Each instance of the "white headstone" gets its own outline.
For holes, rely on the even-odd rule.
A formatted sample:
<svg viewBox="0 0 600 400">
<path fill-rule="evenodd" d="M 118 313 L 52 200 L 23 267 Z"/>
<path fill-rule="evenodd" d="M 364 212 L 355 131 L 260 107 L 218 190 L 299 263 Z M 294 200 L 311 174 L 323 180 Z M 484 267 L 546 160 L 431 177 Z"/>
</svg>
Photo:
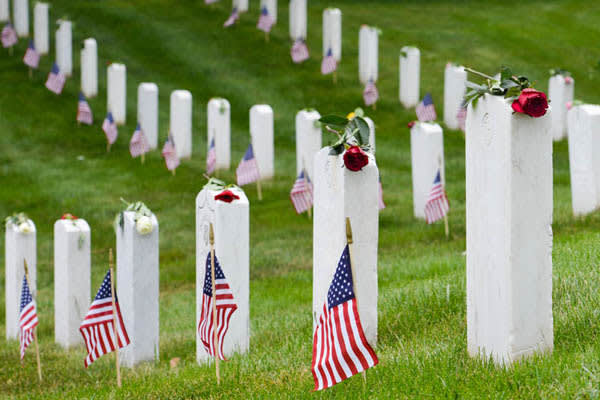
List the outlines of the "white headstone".
<svg viewBox="0 0 600 400">
<path fill-rule="evenodd" d="M 91 263 L 91 236 L 89 224 L 83 219 L 72 220 L 62 219 L 56 221 L 54 225 L 54 313 L 55 342 L 66 348 L 84 343 L 78 328 L 86 315 L 90 304 L 91 277 L 90 273 Z"/>
<path fill-rule="evenodd" d="M 322 128 L 318 121 L 321 116 L 316 110 L 310 110 L 306 109 L 298 112 L 295 119 L 296 143 L 296 175 L 299 175 L 303 168 L 306 170 L 310 179 L 313 180 L 313 170 L 314 156 L 322 148 Z"/>
<path fill-rule="evenodd" d="M 582 105 L 574 107 L 567 113 L 568 129 L 569 164 L 570 171 L 573 214 L 578 215 L 585 215 L 597 209 L 600 204 L 600 105 Z"/>
<path fill-rule="evenodd" d="M 237 8 L 238 12 L 242 13 L 243 12 L 247 12 L 248 10 L 248 0 L 233 0 L 233 7 Z"/>
<path fill-rule="evenodd" d="M 49 5 L 46 3 L 37 2 L 34 7 L 34 45 L 37 52 L 41 55 L 48 54 L 49 50 Z"/>
<path fill-rule="evenodd" d="M 566 118 L 567 110 L 567 103 L 573 101 L 574 95 L 574 85 L 575 83 L 572 77 L 567 77 L 560 75 L 555 75 L 549 79 L 549 83 L 548 98 L 553 110 L 552 115 L 552 135 L 555 140 L 560 140 L 566 137 L 567 133 L 567 122 Z"/>
<path fill-rule="evenodd" d="M 419 102 L 420 78 L 420 52 L 418 48 L 406 46 L 402 48 L 402 53 L 399 58 L 399 65 L 400 63 L 399 73 L 400 77 L 399 94 L 400 101 L 405 108 L 411 108 L 416 106 Z"/>
<path fill-rule="evenodd" d="M 276 24 L 277 18 L 277 0 L 261 0 L 260 3 L 260 7 L 261 11 L 265 6 L 267 9 L 268 13 L 273 19 Z"/>
<path fill-rule="evenodd" d="M 13 0 L 13 20 L 14 28 L 16 32 L 19 37 L 25 37 L 29 36 L 29 0 Z"/>
<path fill-rule="evenodd" d="M 290 0 L 289 7 L 289 24 L 290 36 L 293 41 L 307 38 L 307 0 Z"/>
<path fill-rule="evenodd" d="M 274 177 L 274 132 L 273 109 L 268 105 L 253 105 L 250 110 L 250 131 L 254 153 L 258 166 L 261 179 L 268 179 Z"/>
<path fill-rule="evenodd" d="M 10 11 L 9 0 L 0 0 L 0 22 L 6 22 L 11 19 L 10 18 Z"/>
<path fill-rule="evenodd" d="M 116 282 L 120 308 L 124 322 L 131 344 L 120 350 L 120 364 L 128 367 L 132 367 L 140 362 L 158 360 L 159 356 L 159 227 L 156 217 L 152 214 L 152 232 L 145 234 L 140 234 L 136 227 L 135 212 L 125 212 L 123 228 L 117 227 L 117 249 Z"/>
<path fill-rule="evenodd" d="M 458 111 L 461 107 L 466 90 L 467 73 L 462 66 L 459 66 L 448 64 L 445 69 L 444 86 L 444 122 L 449 129 L 459 129 L 459 122 L 457 118 Z"/>
<path fill-rule="evenodd" d="M 510 102 L 501 97 L 486 94 L 475 107 L 469 106 L 466 124 L 466 174 L 467 304 L 467 349 L 471 356 L 491 357 L 497 364 L 508 364 L 539 351 L 553 350 L 552 281 L 552 231 L 553 183 L 551 115 L 538 118 L 513 113 Z"/>
<path fill-rule="evenodd" d="M 443 130 L 437 123 L 429 122 L 416 122 L 411 129 L 411 153 L 413 197 L 413 208 L 415 217 L 425 219 L 425 206 L 438 170 L 439 168 L 442 181 L 445 184 L 444 160 Z"/>
<path fill-rule="evenodd" d="M 216 170 L 222 169 L 226 170 L 230 169 L 231 149 L 230 107 L 230 103 L 225 98 L 213 98 L 208 102 L 207 109 L 207 140 L 208 146 L 210 146 L 211 141 L 214 137 L 215 142 L 216 164 Z"/>
<path fill-rule="evenodd" d="M 374 157 L 369 154 L 369 163 L 358 172 L 352 172 L 344 167 L 342 156 L 330 156 L 328 146 L 319 151 L 315 156 L 313 241 L 313 324 L 317 321 L 322 311 L 327 293 L 346 242 L 346 217 L 350 218 L 353 231 L 353 269 L 359 315 L 366 338 L 372 346 L 376 345 L 377 337 L 377 301 L 378 297 L 377 264 L 378 230 L 378 181 L 379 173 Z"/>
<path fill-rule="evenodd" d="M 29 220 L 29 222 L 32 232 L 28 233 L 21 233 L 18 228 L 10 223 L 6 224 L 5 243 L 5 265 L 6 327 L 6 335 L 7 339 L 17 339 L 19 331 L 18 325 L 20 301 L 22 285 L 24 274 L 24 260 L 26 260 L 29 269 L 30 289 L 35 297 L 36 291 L 36 267 L 37 263 L 36 248 L 36 230 L 33 221 Z"/>
<path fill-rule="evenodd" d="M 59 27 L 56 33 L 56 62 L 62 73 L 67 76 L 72 76 L 72 25 L 71 21 L 63 20 L 59 20 Z"/>
<path fill-rule="evenodd" d="M 187 90 L 176 90 L 171 93 L 170 100 L 170 132 L 174 141 L 178 158 L 190 158 L 192 154 L 192 94 Z"/>
<path fill-rule="evenodd" d="M 81 89 L 84 95 L 88 98 L 97 96 L 98 92 L 98 74 L 97 51 L 97 45 L 96 40 L 92 38 L 84 39 L 84 46 L 81 51 Z"/>
<path fill-rule="evenodd" d="M 215 253 L 221 268 L 229 284 L 238 308 L 232 315 L 223 345 L 224 354 L 227 358 L 235 353 L 246 353 L 249 348 L 250 329 L 249 320 L 249 202 L 243 191 L 239 188 L 230 189 L 241 198 L 230 203 L 214 200 L 214 196 L 221 192 L 204 188 L 198 195 L 196 199 L 196 326 L 197 359 L 198 363 L 204 363 L 212 359 L 204 349 L 197 331 L 202 308 L 203 287 L 205 278 L 207 257 L 210 251 L 209 234 L 209 224 L 213 223 L 215 239 Z"/>
<path fill-rule="evenodd" d="M 363 85 L 371 81 L 376 82 L 378 78 L 378 32 L 377 28 L 365 25 L 362 25 L 359 32 L 359 76 L 360 80 Z"/>
<path fill-rule="evenodd" d="M 126 121 L 126 66 L 122 64 L 113 63 L 108 66 L 107 73 L 107 111 L 111 112 L 117 125 L 124 125 Z"/>
<path fill-rule="evenodd" d="M 138 87 L 138 99 L 137 106 L 138 120 L 151 149 L 157 148 L 158 142 L 158 86 L 154 83 L 149 83 L 140 83 Z"/>
<path fill-rule="evenodd" d="M 323 11 L 323 56 L 326 56 L 330 48 L 332 50 L 332 54 L 338 62 L 341 60 L 342 52 L 342 12 L 337 8 L 328 8 Z"/>
<path fill-rule="evenodd" d="M 371 146 L 371 151 L 374 155 L 376 150 L 375 135 L 375 125 L 373 120 L 369 117 L 364 116 L 364 119 L 367 123 L 369 127 L 369 143 Z"/>
</svg>

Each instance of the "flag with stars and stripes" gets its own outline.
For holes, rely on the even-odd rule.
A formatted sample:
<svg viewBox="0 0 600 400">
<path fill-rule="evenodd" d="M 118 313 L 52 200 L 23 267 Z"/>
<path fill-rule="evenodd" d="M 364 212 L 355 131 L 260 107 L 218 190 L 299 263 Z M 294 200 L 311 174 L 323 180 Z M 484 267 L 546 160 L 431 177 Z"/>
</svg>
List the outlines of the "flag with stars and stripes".
<svg viewBox="0 0 600 400">
<path fill-rule="evenodd" d="M 325 57 L 323 58 L 321 66 L 321 72 L 324 76 L 325 75 L 332 73 L 337 70 L 337 61 L 333 55 L 332 50 L 333 49 L 329 48 Z"/>
<path fill-rule="evenodd" d="M 274 18 L 270 15 L 266 6 L 262 7 L 258 22 L 257 23 L 257 28 L 262 31 L 266 33 L 270 32 L 275 22 Z"/>
<path fill-rule="evenodd" d="M 92 111 L 85 97 L 81 91 L 79 95 L 76 120 L 81 123 L 91 125 L 93 121 Z"/>
<path fill-rule="evenodd" d="M 237 9 L 235 6 L 232 10 L 232 12 L 228 18 L 224 23 L 223 26 L 225 27 L 229 27 L 233 25 L 237 22 L 239 18 L 239 14 Z"/>
<path fill-rule="evenodd" d="M 238 186 L 242 186 L 256 181 L 260 179 L 260 176 L 258 168 L 258 164 L 253 151 L 252 143 L 250 143 L 243 158 L 242 159 L 236 170 L 236 177 Z"/>
<path fill-rule="evenodd" d="M 467 112 L 467 107 L 460 107 L 456 116 L 460 130 L 465 131 L 465 127 Z"/>
<path fill-rule="evenodd" d="M 65 75 L 61 72 L 56 62 L 54 62 L 45 84 L 46 88 L 58 95 L 62 92 L 66 79 Z"/>
<path fill-rule="evenodd" d="M 435 121 L 437 117 L 432 97 L 430 93 L 427 93 L 421 102 L 417 105 L 415 110 L 418 120 L 422 122 Z"/>
<path fill-rule="evenodd" d="M 313 186 L 308 175 L 304 169 L 303 169 L 300 174 L 297 178 L 291 190 L 290 194 L 290 198 L 295 209 L 298 214 L 300 214 L 308 210 L 312 207 L 313 203 Z"/>
<path fill-rule="evenodd" d="M 216 154 L 215 141 L 214 136 L 211 140 L 207 156 L 206 167 L 206 173 L 210 175 L 211 174 L 215 171 L 216 165 Z"/>
<path fill-rule="evenodd" d="M 293 62 L 297 64 L 301 63 L 309 58 L 309 51 L 304 39 L 297 39 L 294 43 L 291 49 L 291 57 Z"/>
<path fill-rule="evenodd" d="M 146 153 L 150 150 L 150 147 L 146 137 L 139 123 L 138 123 L 129 143 L 129 148 L 131 156 L 134 158 Z"/>
<path fill-rule="evenodd" d="M 311 369 L 315 383 L 314 391 L 328 388 L 379 363 L 378 358 L 366 339 L 359 316 L 356 297 L 354 292 L 352 271 L 348 244 L 343 252 L 327 294 L 327 298 L 314 333 L 313 342 L 313 353 Z"/>
<path fill-rule="evenodd" d="M 1 38 L 2 44 L 4 48 L 8 48 L 14 46 L 17 42 L 18 41 L 17 34 L 13 26 L 9 21 L 4 27 L 2 30 L 1 34 Z"/>
<path fill-rule="evenodd" d="M 215 288 L 216 314 L 216 328 L 214 324 L 213 290 L 211 257 L 211 253 L 209 252 L 206 260 L 205 277 L 203 292 L 201 313 L 198 326 L 198 330 L 202 344 L 206 352 L 214 358 L 216 353 L 219 359 L 226 360 L 223 351 L 223 342 L 229 326 L 229 322 L 233 314 L 237 309 L 233 294 L 217 258 L 215 252 L 215 280 L 214 284 Z M 215 329 L 217 333 L 217 343 L 215 343 Z"/>
<path fill-rule="evenodd" d="M 363 98 L 366 106 L 370 106 L 376 103 L 379 97 L 379 94 L 377 88 L 375 84 L 371 79 L 366 85 L 364 90 L 363 93 Z"/>
<path fill-rule="evenodd" d="M 29 44 L 24 56 L 23 60 L 24 64 L 33 69 L 37 69 L 39 65 L 40 57 L 39 53 L 36 51 L 35 46 L 33 40 L 30 40 Z"/>
<path fill-rule="evenodd" d="M 428 224 L 433 223 L 445 217 L 449 209 L 449 204 L 446 193 L 441 181 L 440 171 L 438 169 L 425 207 L 425 217 Z"/>
<path fill-rule="evenodd" d="M 115 121 L 111 112 L 109 111 L 103 123 L 102 128 L 104 132 L 107 139 L 107 142 L 111 145 L 116 141 L 118 134 L 117 126 Z"/>
<path fill-rule="evenodd" d="M 22 286 L 20 306 L 19 324 L 20 334 L 20 357 L 22 361 L 25 356 L 25 352 L 30 343 L 33 341 L 35 333 L 34 330 L 39 323 L 37 313 L 35 300 L 34 302 L 26 277 L 24 275 Z"/>
<path fill-rule="evenodd" d="M 379 182 L 378 201 L 379 209 L 381 210 L 386 208 L 386 206 L 383 199 L 383 190 L 381 176 L 379 176 Z"/>
<path fill-rule="evenodd" d="M 173 171 L 180 165 L 180 160 L 177 154 L 174 141 L 170 133 L 169 132 L 168 138 L 163 147 L 161 154 L 165 160 L 166 167 L 169 171 Z"/>
</svg>

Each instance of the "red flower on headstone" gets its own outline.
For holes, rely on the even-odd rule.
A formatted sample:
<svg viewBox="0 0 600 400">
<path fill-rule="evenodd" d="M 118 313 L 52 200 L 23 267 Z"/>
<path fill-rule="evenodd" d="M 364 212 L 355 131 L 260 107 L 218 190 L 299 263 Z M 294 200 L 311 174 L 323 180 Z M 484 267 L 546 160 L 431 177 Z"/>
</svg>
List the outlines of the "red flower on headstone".
<svg viewBox="0 0 600 400">
<path fill-rule="evenodd" d="M 523 113 L 535 118 L 545 115 L 548 105 L 546 94 L 531 88 L 527 88 L 522 91 L 518 99 L 515 100 L 512 104 L 512 109 L 518 113 Z"/>
<path fill-rule="evenodd" d="M 410 121 L 407 125 L 408 128 L 411 129 L 413 129 L 411 128 L 415 125 L 415 121 Z"/>
<path fill-rule="evenodd" d="M 70 213 L 66 213 L 61 216 L 61 219 L 75 220 L 78 219 L 77 217 Z"/>
<path fill-rule="evenodd" d="M 369 160 L 367 154 L 358 146 L 352 146 L 348 148 L 344 154 L 343 158 L 345 166 L 350 170 L 355 172 L 361 170 L 364 166 L 368 164 Z"/>
<path fill-rule="evenodd" d="M 230 203 L 234 200 L 236 200 L 240 198 L 240 197 L 236 195 L 236 194 L 229 190 L 225 190 L 215 196 L 214 199 L 228 203 Z"/>
</svg>

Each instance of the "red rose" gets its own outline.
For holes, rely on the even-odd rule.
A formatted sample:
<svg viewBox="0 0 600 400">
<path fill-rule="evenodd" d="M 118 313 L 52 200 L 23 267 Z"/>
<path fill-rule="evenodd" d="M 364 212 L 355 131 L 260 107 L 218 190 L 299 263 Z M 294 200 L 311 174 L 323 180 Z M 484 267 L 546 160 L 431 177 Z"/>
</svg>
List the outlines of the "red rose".
<svg viewBox="0 0 600 400">
<path fill-rule="evenodd" d="M 66 213 L 62 215 L 61 219 L 76 220 L 77 218 L 77 217 L 69 213 Z"/>
<path fill-rule="evenodd" d="M 235 200 L 239 199 L 239 196 L 238 196 L 231 191 L 229 190 L 224 190 L 224 191 L 220 193 L 214 197 L 215 200 L 219 200 L 227 203 L 231 203 L 234 199 Z"/>
<path fill-rule="evenodd" d="M 545 93 L 529 88 L 523 90 L 518 98 L 512 104 L 512 109 L 516 112 L 523 113 L 536 118 L 545 115 L 548 107 L 548 101 Z"/>
<path fill-rule="evenodd" d="M 367 154 L 358 146 L 352 146 L 346 150 L 343 157 L 346 168 L 352 171 L 357 171 L 361 170 L 364 166 L 368 164 L 369 160 Z"/>
<path fill-rule="evenodd" d="M 415 125 L 415 121 L 410 121 L 407 125 L 408 128 L 411 129 L 413 129 L 411 128 Z"/>
</svg>

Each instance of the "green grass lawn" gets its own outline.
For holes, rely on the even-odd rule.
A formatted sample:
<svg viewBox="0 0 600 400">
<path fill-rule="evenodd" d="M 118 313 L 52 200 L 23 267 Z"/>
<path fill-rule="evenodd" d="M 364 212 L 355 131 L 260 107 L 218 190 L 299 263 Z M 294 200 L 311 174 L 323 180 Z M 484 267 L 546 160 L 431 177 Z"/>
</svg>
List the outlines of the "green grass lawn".
<svg viewBox="0 0 600 400">
<path fill-rule="evenodd" d="M 287 1 L 279 1 L 279 18 L 268 44 L 256 27 L 259 0 L 253 0 L 238 25 L 225 31 L 221 26 L 231 10 L 229 0 L 206 7 L 201 0 L 52 0 L 51 20 L 66 16 L 74 21 L 74 74 L 59 97 L 42 87 L 54 55 L 54 44 L 31 81 L 21 60 L 27 43 L 21 39 L 13 57 L 0 51 L 0 216 L 25 210 L 37 225 L 39 334 L 45 383 L 38 385 L 33 354 L 30 350 L 23 368 L 18 361 L 18 342 L 0 339 L 0 396 L 27 398 L 397 398 L 592 398 L 600 397 L 599 213 L 576 219 L 571 214 L 567 142 L 554 145 L 554 352 L 504 369 L 469 357 L 466 351 L 464 138 L 460 132 L 445 130 L 446 169 L 450 202 L 451 240 L 444 239 L 442 223 L 430 227 L 412 217 L 409 135 L 406 125 L 415 115 L 398 102 L 398 56 L 402 45 L 417 45 L 421 50 L 421 93 L 431 92 L 441 114 L 444 64 L 452 60 L 492 74 L 503 63 L 539 82 L 537 88 L 547 90 L 548 68 L 561 67 L 571 71 L 576 80 L 576 97 L 591 103 L 600 103 L 600 76 L 591 72 L 600 55 L 600 5 L 585 1 L 478 2 L 474 1 L 310 1 L 308 42 L 312 58 L 300 66 L 291 63 Z M 368 386 L 359 376 L 321 393 L 311 393 L 312 224 L 305 216 L 296 216 L 287 197 L 295 176 L 294 121 L 296 111 L 310 106 L 325 114 L 345 114 L 363 103 L 357 69 L 359 26 L 366 23 L 381 27 L 378 110 L 368 112 L 377 125 L 377 159 L 383 180 L 387 207 L 380 215 L 379 272 L 379 366 L 368 372 Z M 263 186 L 264 201 L 257 202 L 255 186 L 246 189 L 251 202 L 251 350 L 222 365 L 222 384 L 217 388 L 213 368 L 195 363 L 195 273 L 194 200 L 204 183 L 206 144 L 206 102 L 215 95 L 231 101 L 233 165 L 237 164 L 248 143 L 248 109 L 255 103 L 269 103 L 275 113 L 276 178 Z M 54 344 L 52 225 L 66 211 L 85 218 L 92 228 L 92 293 L 96 291 L 107 268 L 108 249 L 115 246 L 112 218 L 122 208 L 119 198 L 144 201 L 156 214 L 160 223 L 161 354 L 159 362 L 123 370 L 124 388 L 116 389 L 112 354 L 83 369 L 84 349 L 64 351 Z M 147 156 L 145 166 L 128 155 L 128 141 L 135 127 L 137 84 L 156 81 L 160 92 L 160 143 L 167 137 L 170 91 L 188 88 L 194 96 L 193 159 L 182 164 L 174 178 L 165 168 L 158 151 Z M 107 154 L 101 125 L 106 109 L 106 62 L 117 61 L 127 64 L 128 120 L 111 152 Z M 93 127 L 77 127 L 75 119 L 79 78 L 79 45 L 87 36 L 98 39 L 100 95 L 89 101 L 96 118 Z M 336 85 L 320 74 L 322 9 L 335 5 L 343 10 L 343 56 Z M 4 294 L 0 298 L 0 332 L 4 333 Z M 180 366 L 171 370 L 168 360 L 181 356 Z M 221 176 L 233 182 L 234 168 Z"/>
</svg>

